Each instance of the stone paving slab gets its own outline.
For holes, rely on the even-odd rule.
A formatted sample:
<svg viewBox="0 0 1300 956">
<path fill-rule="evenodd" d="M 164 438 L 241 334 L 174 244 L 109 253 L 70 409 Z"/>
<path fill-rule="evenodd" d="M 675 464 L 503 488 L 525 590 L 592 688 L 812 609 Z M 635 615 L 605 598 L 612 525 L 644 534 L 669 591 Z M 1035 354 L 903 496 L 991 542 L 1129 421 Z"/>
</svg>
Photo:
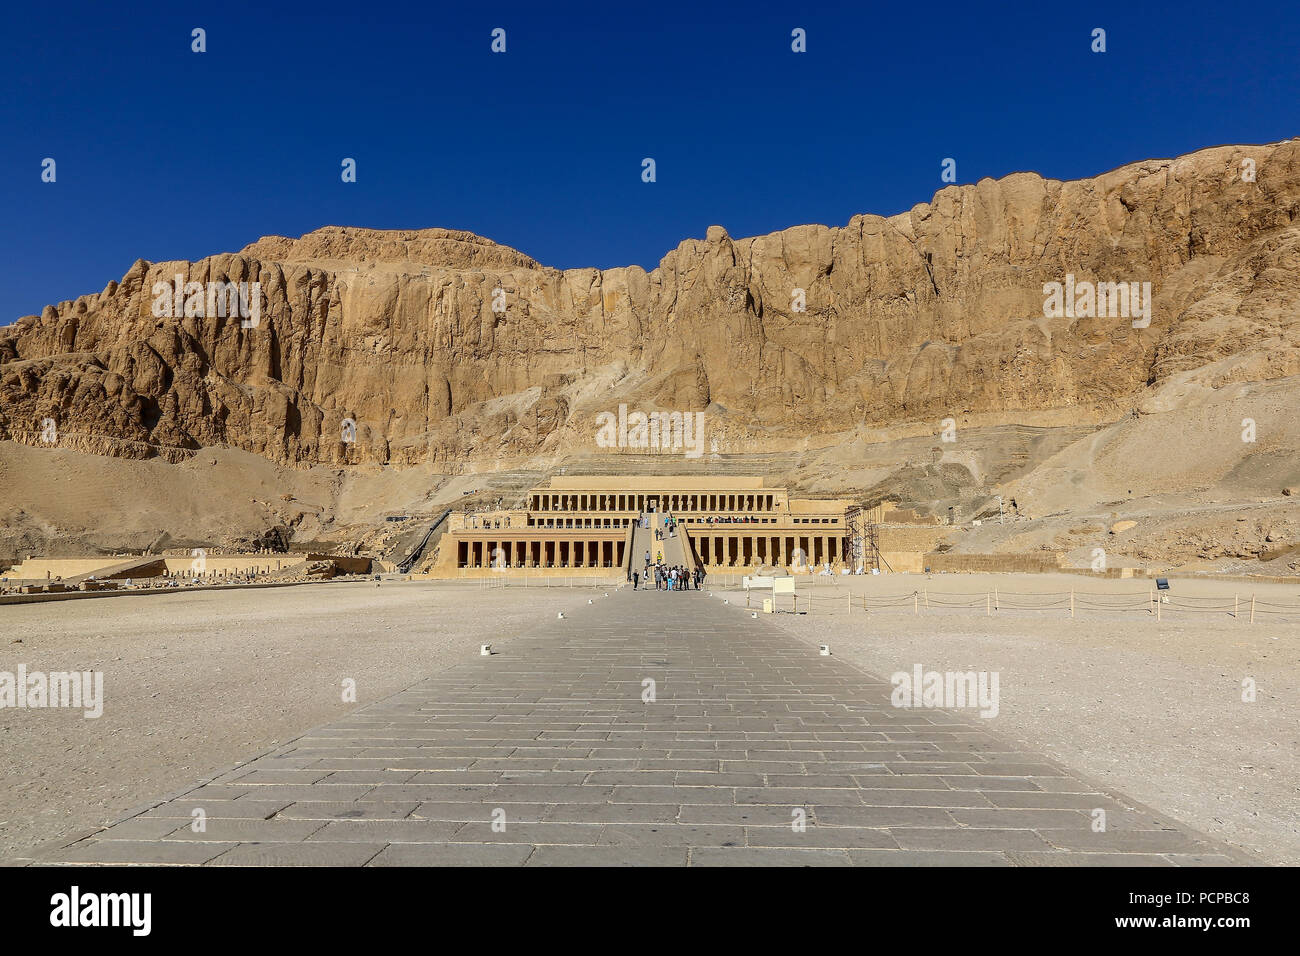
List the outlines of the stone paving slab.
<svg viewBox="0 0 1300 956">
<path fill-rule="evenodd" d="M 788 636 L 768 622 L 698 593 L 630 592 L 625 589 L 516 637 L 504 637 L 492 658 L 475 657 L 121 822 L 70 842 L 41 861 L 56 864 L 120 864 L 340 866 L 1148 866 L 1241 864 L 1255 861 L 1001 739 L 980 721 L 940 710 L 906 710 L 890 706 L 891 685 Z M 1107 810 L 1107 832 L 1092 832 L 1093 810 Z M 193 830 L 193 812 L 205 814 L 203 830 Z"/>
</svg>

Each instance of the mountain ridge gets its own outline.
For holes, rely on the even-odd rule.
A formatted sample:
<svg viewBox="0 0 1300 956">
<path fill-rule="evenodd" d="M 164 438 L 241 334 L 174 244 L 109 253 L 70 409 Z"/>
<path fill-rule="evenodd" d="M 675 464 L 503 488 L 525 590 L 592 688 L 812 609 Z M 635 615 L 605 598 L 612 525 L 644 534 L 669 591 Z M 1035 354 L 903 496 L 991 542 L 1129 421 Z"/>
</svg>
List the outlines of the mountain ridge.
<svg viewBox="0 0 1300 956">
<path fill-rule="evenodd" d="M 592 449 L 595 413 L 626 401 L 639 407 L 703 411 L 724 451 L 763 452 L 832 440 L 845 431 L 954 420 L 1050 421 L 1065 414 L 1100 423 L 1230 382 L 1265 381 L 1300 373 L 1294 301 L 1300 300 L 1300 140 L 1265 145 L 1215 147 L 1167 160 L 1141 160 L 1084 180 L 1055 181 L 1025 171 L 938 190 L 930 201 L 889 217 L 856 214 L 842 227 L 804 225 L 735 240 L 719 225 L 668 250 L 656 267 L 554 269 L 510 247 L 459 229 L 380 230 L 328 225 L 296 239 L 273 236 L 190 263 L 140 261 L 100 293 L 62 302 L 0 330 L 0 438 L 35 444 L 44 419 L 54 418 L 66 445 L 99 454 L 178 460 L 210 445 L 243 449 L 283 464 L 475 465 L 504 458 L 553 460 Z M 1135 329 L 1127 318 L 1044 318 L 1042 285 L 1069 276 L 1104 282 L 1151 281 L 1156 291 L 1152 327 Z M 158 318 L 151 313 L 153 284 L 178 274 L 194 282 L 259 282 L 267 303 L 257 329 L 218 317 Z M 356 421 L 356 442 L 339 438 L 343 419 Z M 1240 176 L 1245 158 L 1256 163 L 1253 183 Z"/>
</svg>

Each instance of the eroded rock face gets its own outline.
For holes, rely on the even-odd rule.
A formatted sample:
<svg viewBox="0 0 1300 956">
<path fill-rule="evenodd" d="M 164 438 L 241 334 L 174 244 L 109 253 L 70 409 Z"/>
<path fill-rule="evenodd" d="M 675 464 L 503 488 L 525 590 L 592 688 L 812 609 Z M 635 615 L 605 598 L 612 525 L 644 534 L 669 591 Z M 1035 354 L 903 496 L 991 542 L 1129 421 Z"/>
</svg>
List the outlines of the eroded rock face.
<svg viewBox="0 0 1300 956">
<path fill-rule="evenodd" d="M 446 230 L 388 231 L 327 227 L 295 240 L 275 236 L 198 262 L 136 263 L 119 282 L 0 330 L 0 437 L 39 445 L 44 418 L 57 422 L 60 445 L 115 456 L 183 458 L 202 446 L 229 445 L 284 463 L 422 463 L 442 472 L 595 450 L 595 413 L 618 407 L 707 412 L 712 437 L 747 453 L 786 449 L 856 427 L 957 419 L 1028 421 L 1051 412 L 1074 421 L 1110 421 L 1134 409 L 1162 410 L 1227 382 L 1257 381 L 1300 373 L 1300 139 L 1272 145 L 1214 148 L 1169 161 L 1144 161 L 1083 181 L 1060 183 L 1027 173 L 942 190 L 929 202 L 895 217 L 855 216 L 845 227 L 803 226 L 760 237 L 734 239 L 717 226 L 667 253 L 657 269 L 556 270 L 473 234 Z M 1151 326 L 1135 329 L 1129 317 L 1044 318 L 1044 286 L 1070 275 L 1079 281 L 1152 283 Z M 181 281 L 259 282 L 263 301 L 257 328 L 220 316 L 155 317 L 153 285 Z M 1257 165 L 1253 183 L 1241 178 L 1247 157 Z M 345 418 L 355 422 L 355 441 L 342 441 Z"/>
</svg>

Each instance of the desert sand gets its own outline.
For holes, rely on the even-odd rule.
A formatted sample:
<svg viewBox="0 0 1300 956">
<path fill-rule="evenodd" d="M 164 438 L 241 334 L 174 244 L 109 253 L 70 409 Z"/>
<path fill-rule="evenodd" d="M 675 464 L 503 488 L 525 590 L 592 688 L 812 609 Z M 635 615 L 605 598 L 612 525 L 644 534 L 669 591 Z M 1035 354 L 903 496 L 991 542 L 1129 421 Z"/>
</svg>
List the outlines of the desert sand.
<svg viewBox="0 0 1300 956">
<path fill-rule="evenodd" d="M 813 592 L 813 613 L 774 615 L 791 635 L 812 645 L 827 643 L 832 653 L 883 679 L 921 663 L 926 670 L 999 672 L 1001 703 L 996 718 L 971 718 L 1090 777 L 1096 782 L 1277 864 L 1300 864 L 1300 730 L 1295 703 L 1300 697 L 1300 586 L 1173 579 L 1171 593 L 1185 605 L 1228 606 L 1234 593 L 1296 608 L 1290 615 L 1258 616 L 1251 626 L 1245 601 L 1237 619 L 1223 612 L 1163 611 L 1160 624 L 1146 611 L 1083 610 L 1083 594 L 1108 595 L 1094 601 L 1119 603 L 1126 593 L 1139 605 L 1152 582 L 1141 580 L 1097 580 L 1074 575 L 889 575 L 800 582 L 798 592 Z M 1045 603 L 1045 598 L 1011 596 L 1076 591 L 1076 618 L 1070 621 L 1067 609 L 986 611 L 985 595 L 996 588 L 1005 603 Z M 713 599 L 729 601 L 744 615 L 745 593 L 716 579 Z M 864 592 L 876 606 L 891 596 L 904 596 L 890 611 L 860 612 Z M 1256 701 L 1242 702 L 1242 681 L 1249 677 L 1256 683 Z M 930 608 L 920 598 L 918 614 L 910 595 L 917 590 L 929 593 Z M 752 602 L 761 608 L 761 592 L 755 591 Z M 847 609 L 850 591 L 858 608 Z"/>
<path fill-rule="evenodd" d="M 15 862 L 37 844 L 108 823 L 153 800 L 184 788 L 344 713 L 397 692 L 420 679 L 478 653 L 480 643 L 506 640 L 521 627 L 588 600 L 590 589 L 544 588 L 482 591 L 475 585 L 387 582 L 366 582 L 76 601 L 0 608 L 0 670 L 103 671 L 104 715 L 92 720 L 71 709 L 0 710 L 0 778 L 0 860 Z M 356 681 L 356 704 L 342 702 L 342 680 Z"/>
</svg>

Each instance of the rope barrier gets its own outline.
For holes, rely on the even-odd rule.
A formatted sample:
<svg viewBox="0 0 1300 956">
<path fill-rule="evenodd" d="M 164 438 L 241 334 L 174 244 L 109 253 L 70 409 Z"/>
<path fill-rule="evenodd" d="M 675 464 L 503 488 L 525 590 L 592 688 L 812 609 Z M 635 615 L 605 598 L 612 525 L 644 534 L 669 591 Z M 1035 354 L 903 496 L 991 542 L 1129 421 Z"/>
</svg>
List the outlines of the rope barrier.
<svg viewBox="0 0 1300 956">
<path fill-rule="evenodd" d="M 862 613 L 909 613 L 918 615 L 932 609 L 942 612 L 951 609 L 966 611 L 982 608 L 990 616 L 1003 611 L 1046 612 L 1074 617 L 1075 610 L 1122 614 L 1142 613 L 1160 620 L 1161 612 L 1176 612 L 1180 615 L 1209 614 L 1245 617 L 1241 595 L 1217 596 L 1167 595 L 1153 590 L 1124 592 L 1086 592 L 1072 591 L 1022 592 L 991 589 L 984 592 L 916 590 L 910 593 L 866 594 L 838 586 L 838 582 L 808 580 L 802 596 L 795 598 L 807 607 L 806 614 L 827 615 Z M 1246 602 L 1252 614 L 1300 617 L 1300 604 L 1258 601 L 1252 598 Z"/>
</svg>

